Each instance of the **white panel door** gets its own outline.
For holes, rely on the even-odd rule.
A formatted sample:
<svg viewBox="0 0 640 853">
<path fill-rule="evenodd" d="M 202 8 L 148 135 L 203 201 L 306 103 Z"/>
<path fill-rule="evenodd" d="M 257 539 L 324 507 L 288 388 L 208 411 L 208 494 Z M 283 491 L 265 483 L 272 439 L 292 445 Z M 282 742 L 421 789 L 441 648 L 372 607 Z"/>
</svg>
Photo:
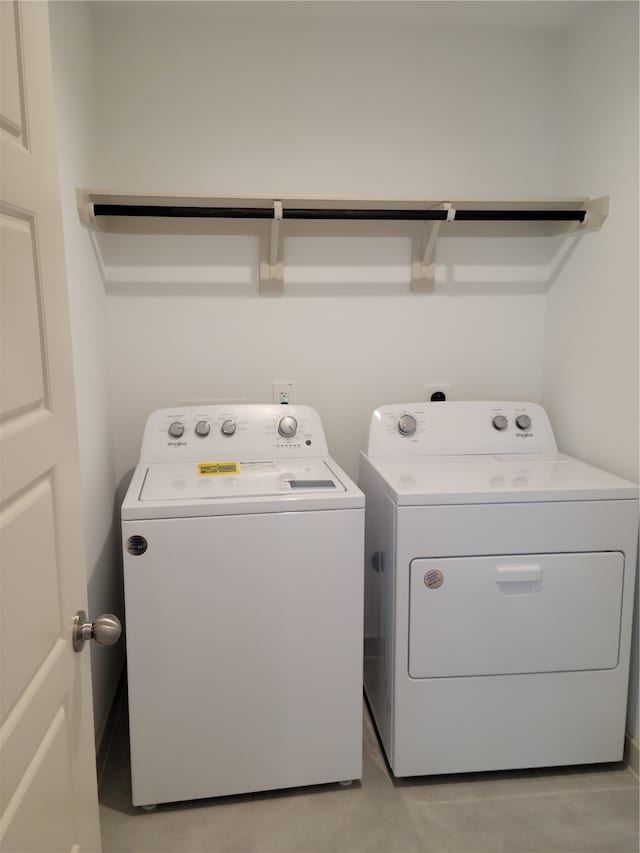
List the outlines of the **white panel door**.
<svg viewBox="0 0 640 853">
<path fill-rule="evenodd" d="M 70 333 L 55 145 L 47 4 L 42 2 L 19 3 L 3 0 L 0 4 L 1 50 L 0 154 L 1 158 L 0 229 L 2 265 L 0 271 L 1 350 L 0 395 L 1 666 L 0 721 L 0 849 L 5 853 L 81 853 L 100 850 L 89 658 L 89 652 L 74 654 L 70 637 L 75 612 L 87 607 Z"/>
</svg>

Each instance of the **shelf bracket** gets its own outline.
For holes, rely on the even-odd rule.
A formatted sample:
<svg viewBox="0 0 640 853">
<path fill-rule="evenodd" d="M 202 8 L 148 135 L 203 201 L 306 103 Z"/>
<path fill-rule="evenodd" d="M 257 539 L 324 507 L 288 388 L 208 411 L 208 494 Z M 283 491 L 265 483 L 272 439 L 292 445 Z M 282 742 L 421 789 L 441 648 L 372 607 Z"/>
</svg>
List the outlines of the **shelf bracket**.
<svg viewBox="0 0 640 853">
<path fill-rule="evenodd" d="M 430 223 L 426 222 L 420 225 L 414 235 L 412 243 L 411 292 L 432 292 L 435 284 L 435 248 L 441 225 L 443 220 L 436 220 Z M 454 221 L 456 212 L 451 203 L 444 202 L 443 207 L 447 212 L 446 222 Z"/>
<path fill-rule="evenodd" d="M 603 196 L 589 200 L 585 205 L 586 216 L 583 222 L 579 226 L 577 230 L 579 233 L 598 229 L 602 227 L 609 213 L 610 200 L 610 196 Z"/>
<path fill-rule="evenodd" d="M 86 190 L 76 189 L 76 200 L 79 217 L 81 222 L 87 227 L 93 231 L 97 231 L 101 230 L 95 218 L 94 209 L 94 204 L 91 198 L 90 192 Z"/>
<path fill-rule="evenodd" d="M 259 292 L 263 295 L 281 295 L 284 288 L 284 245 L 282 224 L 283 214 L 283 208 L 282 201 L 276 199 L 273 203 L 274 209 L 274 217 L 267 228 L 263 229 L 260 239 L 259 284 Z"/>
</svg>

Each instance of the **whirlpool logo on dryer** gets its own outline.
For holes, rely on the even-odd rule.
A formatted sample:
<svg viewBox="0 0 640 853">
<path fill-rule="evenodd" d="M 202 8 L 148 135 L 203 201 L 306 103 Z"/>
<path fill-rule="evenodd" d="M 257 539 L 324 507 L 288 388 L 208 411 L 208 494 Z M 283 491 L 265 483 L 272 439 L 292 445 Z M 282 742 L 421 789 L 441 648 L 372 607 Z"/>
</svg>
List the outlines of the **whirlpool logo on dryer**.
<svg viewBox="0 0 640 853">
<path fill-rule="evenodd" d="M 168 441 L 166 445 L 176 447 L 186 446 L 187 442 L 183 440 L 184 441 Z"/>
</svg>

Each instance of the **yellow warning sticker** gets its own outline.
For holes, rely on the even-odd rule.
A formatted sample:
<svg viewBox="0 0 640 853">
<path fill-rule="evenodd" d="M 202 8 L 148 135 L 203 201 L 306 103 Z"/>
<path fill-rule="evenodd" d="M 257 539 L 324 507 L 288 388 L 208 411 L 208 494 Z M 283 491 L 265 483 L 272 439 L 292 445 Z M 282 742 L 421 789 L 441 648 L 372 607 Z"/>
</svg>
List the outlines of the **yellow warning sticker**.
<svg viewBox="0 0 640 853">
<path fill-rule="evenodd" d="M 212 462 L 208 463 L 199 463 L 197 466 L 198 472 L 198 476 L 225 475 L 228 474 L 237 474 L 239 469 L 237 462 Z"/>
</svg>

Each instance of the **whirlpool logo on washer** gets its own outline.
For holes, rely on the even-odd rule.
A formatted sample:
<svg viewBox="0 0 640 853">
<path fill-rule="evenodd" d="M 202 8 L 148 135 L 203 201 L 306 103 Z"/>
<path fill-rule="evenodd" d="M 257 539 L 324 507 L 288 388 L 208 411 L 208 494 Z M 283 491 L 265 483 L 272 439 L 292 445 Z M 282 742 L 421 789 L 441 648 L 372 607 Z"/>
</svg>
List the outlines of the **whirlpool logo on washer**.
<svg viewBox="0 0 640 853">
<path fill-rule="evenodd" d="M 127 540 L 126 546 L 128 553 L 134 556 L 140 556 L 146 552 L 148 545 L 147 541 L 142 535 L 132 535 Z"/>
<path fill-rule="evenodd" d="M 424 584 L 430 589 L 437 589 L 443 585 L 444 581 L 444 574 L 439 570 L 433 569 L 426 572 L 424 576 Z"/>
</svg>

